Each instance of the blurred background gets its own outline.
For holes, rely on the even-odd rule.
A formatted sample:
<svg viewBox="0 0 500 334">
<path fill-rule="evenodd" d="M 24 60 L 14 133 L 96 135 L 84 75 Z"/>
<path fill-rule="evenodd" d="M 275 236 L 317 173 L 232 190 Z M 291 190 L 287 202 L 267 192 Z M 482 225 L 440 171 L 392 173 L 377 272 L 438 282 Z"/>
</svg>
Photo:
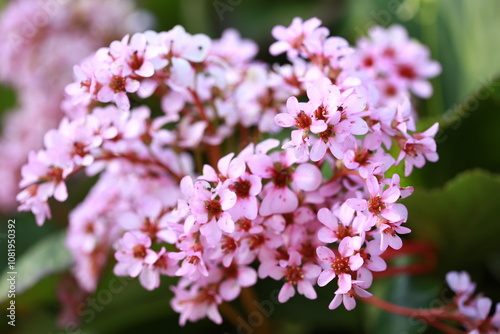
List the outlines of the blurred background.
<svg viewBox="0 0 500 334">
<path fill-rule="evenodd" d="M 130 32 L 151 28 L 161 32 L 181 23 L 189 33 L 204 33 L 213 38 L 219 37 L 224 29 L 234 27 L 245 37 L 255 40 L 261 46 L 258 58 L 265 62 L 284 62 L 286 58 L 272 58 L 267 51 L 272 41 L 271 30 L 277 24 L 288 26 L 294 17 L 319 17 L 334 35 L 342 36 L 352 44 L 373 25 L 403 24 L 412 36 L 430 48 L 432 57 L 442 63 L 443 73 L 433 80 L 434 94 L 430 99 L 416 101 L 420 118 L 417 130 L 423 131 L 437 120 L 442 127 L 436 138 L 440 160 L 414 172 L 404 183 L 415 186 L 415 193 L 405 201 L 410 213 L 407 226 L 414 230 L 409 238 L 429 242 L 436 250 L 438 265 L 419 275 L 401 275 L 377 279 L 370 291 L 379 297 L 401 305 L 426 308 L 442 306 L 451 296 L 444 283 L 444 273 L 453 270 L 468 270 L 481 292 L 500 303 L 500 133 L 498 129 L 500 122 L 500 2 L 496 0 L 310 0 L 176 0 L 106 1 L 28 0 L 13 11 L 13 1 L 0 0 L 2 15 L 0 26 L 0 139 L 0 271 L 6 267 L 7 219 L 16 219 L 16 243 L 18 278 L 18 293 L 16 297 L 16 327 L 7 326 L 5 318 L 7 287 L 3 273 L 0 285 L 0 333 L 118 333 L 155 332 L 186 333 L 237 333 L 237 329 L 230 325 L 216 326 L 205 320 L 179 328 L 177 315 L 169 307 L 170 292 L 168 278 L 157 291 L 147 292 L 134 280 L 115 280 L 109 269 L 81 322 L 81 328 L 57 327 L 61 311 L 55 291 L 72 262 L 63 247 L 63 230 L 69 208 L 82 199 L 89 187 L 88 182 L 76 181 L 71 187 L 69 206 L 57 207 L 52 221 L 38 228 L 31 214 L 15 213 L 15 196 L 20 166 L 25 162 L 29 151 L 41 147 L 43 133 L 57 124 L 63 113 L 59 109 L 64 85 L 71 80 L 72 66 L 96 49 Z M 354 311 L 326 309 L 334 290 L 317 288 L 319 299 L 313 302 L 298 295 L 282 306 L 273 303 L 269 318 L 282 333 L 298 334 L 347 333 L 437 333 L 416 320 L 391 315 L 360 303 Z M 270 301 L 279 283 L 263 280 L 256 287 L 260 301 Z M 416 261 L 415 256 L 396 258 L 390 265 L 403 266 Z M 54 41 L 46 41 L 48 31 L 56 36 Z M 240 328 L 240 333 L 252 333 L 251 329 Z M 24 31 L 21 35 L 9 34 L 9 31 Z"/>
</svg>

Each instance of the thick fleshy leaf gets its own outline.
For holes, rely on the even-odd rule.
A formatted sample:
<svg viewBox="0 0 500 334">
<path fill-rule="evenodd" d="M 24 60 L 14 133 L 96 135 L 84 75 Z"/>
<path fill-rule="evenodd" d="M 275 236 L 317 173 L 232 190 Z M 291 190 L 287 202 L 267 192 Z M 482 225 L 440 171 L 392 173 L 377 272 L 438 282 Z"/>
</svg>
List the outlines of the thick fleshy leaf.
<svg viewBox="0 0 500 334">
<path fill-rule="evenodd" d="M 59 231 L 52 234 L 34 244 L 21 256 L 17 259 L 16 263 L 13 267 L 9 267 L 2 273 L 2 277 L 8 277 L 7 272 L 17 272 L 16 279 L 16 295 L 20 295 L 39 281 L 47 276 L 67 270 L 73 262 L 71 255 L 65 245 L 66 232 Z M 0 283 L 0 302 L 7 298 L 9 287 L 9 281 L 3 279 Z M 7 259 L 7 255 L 5 252 L 5 259 Z"/>
</svg>

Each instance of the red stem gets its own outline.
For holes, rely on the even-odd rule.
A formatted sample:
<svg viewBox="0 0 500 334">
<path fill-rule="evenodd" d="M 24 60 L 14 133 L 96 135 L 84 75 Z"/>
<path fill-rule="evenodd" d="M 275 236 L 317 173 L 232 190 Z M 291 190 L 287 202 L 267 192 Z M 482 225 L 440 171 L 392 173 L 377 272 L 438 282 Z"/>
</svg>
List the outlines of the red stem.
<svg viewBox="0 0 500 334">
<path fill-rule="evenodd" d="M 389 260 L 395 258 L 406 255 L 417 255 L 421 260 L 420 262 L 401 267 L 392 267 L 383 272 L 374 273 L 376 277 L 388 277 L 403 274 L 409 274 L 413 275 L 420 274 L 425 274 L 434 271 L 437 265 L 437 251 L 435 246 L 429 242 L 416 240 L 407 240 L 399 250 L 388 249 L 382 256 L 385 260 Z"/>
<path fill-rule="evenodd" d="M 448 334 L 461 334 L 465 333 L 462 331 L 447 325 L 439 321 L 440 319 L 447 320 L 452 320 L 462 324 L 466 319 L 460 315 L 447 312 L 447 308 L 440 308 L 425 310 L 427 309 L 415 309 L 396 305 L 373 296 L 366 298 L 359 298 L 364 301 L 379 308 L 388 312 L 409 317 L 415 318 L 439 329 Z"/>
</svg>

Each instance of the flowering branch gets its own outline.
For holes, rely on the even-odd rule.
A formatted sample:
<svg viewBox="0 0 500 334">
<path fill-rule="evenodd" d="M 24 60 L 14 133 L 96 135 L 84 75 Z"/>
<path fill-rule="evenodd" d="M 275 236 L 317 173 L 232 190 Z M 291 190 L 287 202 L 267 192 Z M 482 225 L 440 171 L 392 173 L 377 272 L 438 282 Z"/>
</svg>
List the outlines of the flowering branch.
<svg viewBox="0 0 500 334">
<path fill-rule="evenodd" d="M 349 311 L 357 306 L 355 297 L 368 298 L 374 274 L 388 269 L 384 257 L 389 249 L 417 253 L 421 248 L 404 248 L 401 235 L 409 233 L 407 208 L 398 201 L 412 194 L 414 188 L 402 186 L 399 174 L 388 175 L 389 168 L 404 162 L 406 176 L 427 162 L 438 160 L 434 138 L 438 124 L 421 133 L 415 133 L 415 111 L 410 103 L 412 94 L 425 98 L 433 92 L 428 80 L 439 73 L 440 65 L 430 59 L 426 48 L 408 37 L 402 27 L 376 28 L 354 48 L 340 37 L 331 37 L 318 19 L 303 20 L 295 18 L 290 27 L 275 26 L 272 34 L 278 39 L 269 49 L 273 55 L 286 52 L 291 64 L 270 67 L 252 59 L 258 51 L 254 43 L 243 39 L 233 30 L 226 31 L 220 40 L 211 40 L 203 34 L 189 35 L 180 25 L 160 34 L 152 31 L 127 36 L 102 49 L 75 68 L 75 81 L 66 87 L 65 118 L 57 129 L 46 134 L 44 149 L 32 153 L 23 173 L 20 209 L 33 211 L 40 225 L 51 214 L 46 202 L 52 197 L 61 202 L 67 199 L 66 181 L 75 171 L 85 169 L 89 175 L 101 174 L 85 200 L 70 215 L 67 245 L 75 259 L 75 277 L 84 290 L 93 293 L 111 252 L 115 257 L 114 273 L 119 276 L 137 277 L 143 287 L 151 291 L 160 285 L 160 276 L 178 277 L 170 307 L 180 314 L 180 325 L 206 317 L 221 324 L 223 310 L 231 321 L 240 316 L 225 304 L 239 298 L 249 313 L 255 311 L 255 297 L 250 288 L 260 279 L 271 278 L 282 283 L 277 300 L 284 304 L 298 292 L 309 299 L 317 299 L 316 286 L 337 285 L 328 308 L 334 309 L 343 304 Z M 238 136 L 245 136 L 253 129 L 272 138 L 266 140 L 241 146 L 236 145 Z M 130 108 L 130 95 L 138 96 L 138 104 L 154 95 L 162 98 L 159 106 Z M 294 128 L 283 143 L 272 137 L 284 128 Z M 242 148 L 222 156 L 221 146 Z M 266 333 L 272 332 L 267 322 L 257 330 Z M 325 179 L 321 170 L 333 170 L 333 177 Z M 407 310 L 378 303 L 403 314 Z"/>
</svg>

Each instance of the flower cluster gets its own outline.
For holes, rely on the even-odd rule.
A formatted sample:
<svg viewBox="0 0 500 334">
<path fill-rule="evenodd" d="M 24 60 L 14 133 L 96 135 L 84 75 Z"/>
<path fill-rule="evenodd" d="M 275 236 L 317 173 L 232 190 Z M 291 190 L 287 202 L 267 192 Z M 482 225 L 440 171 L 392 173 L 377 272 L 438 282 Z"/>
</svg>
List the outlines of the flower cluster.
<svg viewBox="0 0 500 334">
<path fill-rule="evenodd" d="M 73 66 L 101 46 L 105 45 L 129 32 L 148 28 L 148 16 L 134 8 L 133 1 L 105 0 L 39 1 L 35 3 L 31 0 L 12 0 L 2 11 L 0 22 L 0 83 L 13 87 L 17 96 L 17 104 L 14 110 L 10 111 L 2 121 L 3 129 L 0 141 L 0 157 L 2 164 L 0 171 L 0 210 L 5 212 L 14 210 L 16 206 L 15 197 L 20 179 L 20 170 L 26 159 L 29 151 L 41 149 L 44 133 L 57 126 L 63 115 L 60 104 L 64 97 L 64 87 L 71 79 Z"/>
<path fill-rule="evenodd" d="M 479 295 L 474 296 L 475 285 L 471 280 L 469 275 L 465 272 L 451 272 L 446 275 L 446 280 L 449 286 L 456 294 L 455 298 L 451 304 L 451 309 L 456 315 L 454 319 L 459 321 L 462 326 L 466 329 L 468 334 L 479 334 L 481 333 L 492 334 L 500 332 L 500 303 L 497 303 L 494 313 L 492 310 L 492 299 Z"/>
<path fill-rule="evenodd" d="M 390 168 L 404 161 L 406 174 L 437 158 L 434 138 L 438 124 L 421 133 L 415 133 L 415 112 L 409 100 L 414 86 L 406 81 L 398 87 L 401 99 L 388 101 L 371 72 L 359 65 L 360 54 L 390 46 L 394 56 L 385 60 L 387 76 L 396 75 L 402 58 L 413 64 L 431 63 L 425 47 L 413 41 L 409 42 L 417 51 L 408 53 L 407 44 L 392 40 L 396 34 L 381 29 L 360 47 L 351 47 L 341 37 L 331 37 L 318 19 L 303 21 L 296 17 L 290 27 L 275 26 L 272 34 L 279 40 L 270 47 L 271 54 L 286 52 L 291 63 L 270 68 L 254 60 L 256 45 L 229 29 L 220 40 L 211 41 L 206 35 L 189 35 L 181 26 L 159 33 L 149 31 L 128 36 L 98 51 L 75 68 L 75 81 L 66 87 L 67 97 L 63 104 L 67 117 L 45 136 L 45 149 L 31 153 L 23 171 L 22 190 L 19 194 L 20 209 L 33 211 L 40 225 L 51 215 L 47 199 L 67 200 L 67 178 L 82 170 L 101 177 L 84 201 L 71 214 L 67 244 L 75 258 L 75 276 L 85 290 L 94 291 L 110 251 L 114 251 L 116 275 L 136 277 L 147 290 L 158 288 L 162 276 L 180 277 L 170 305 L 181 314 L 181 324 L 207 317 L 220 324 L 219 304 L 237 298 L 242 290 L 267 277 L 284 283 L 277 298 L 284 303 L 298 293 L 312 300 L 317 297 L 316 286 L 337 285 L 329 309 L 343 305 L 350 310 L 356 306 L 355 297 L 368 297 L 374 272 L 385 270 L 387 266 L 381 255 L 389 248 L 401 249 L 408 212 L 398 200 L 412 194 L 412 187 L 401 187 L 399 174 L 388 175 Z M 292 127 L 289 140 L 263 139 L 261 135 L 283 131 Z M 420 83 L 433 74 L 426 72 L 417 77 Z"/>
</svg>

